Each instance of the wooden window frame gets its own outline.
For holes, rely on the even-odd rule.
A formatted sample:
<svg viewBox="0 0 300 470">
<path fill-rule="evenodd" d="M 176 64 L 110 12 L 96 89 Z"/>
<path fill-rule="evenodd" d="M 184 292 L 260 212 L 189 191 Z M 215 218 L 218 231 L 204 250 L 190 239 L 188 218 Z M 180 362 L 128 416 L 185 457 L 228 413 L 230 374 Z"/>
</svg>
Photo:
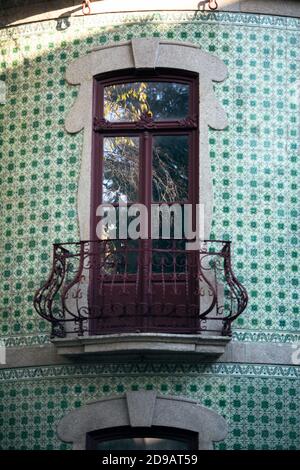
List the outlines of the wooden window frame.
<svg viewBox="0 0 300 470">
<path fill-rule="evenodd" d="M 132 201 L 145 205 L 148 209 L 148 238 L 139 240 L 139 246 L 141 273 L 138 280 L 138 303 L 143 310 L 148 303 L 148 274 L 151 269 L 151 254 L 153 247 L 151 236 L 151 205 L 161 202 L 152 200 L 152 145 L 153 137 L 159 135 L 189 135 L 188 190 L 188 199 L 181 201 L 170 201 L 169 205 L 176 203 L 185 204 L 191 204 L 193 209 L 192 218 L 193 230 L 196 230 L 196 210 L 199 203 L 199 76 L 194 73 L 162 69 L 158 69 L 153 72 L 134 70 L 116 73 L 94 78 L 92 159 L 91 176 L 91 201 L 90 232 L 96 240 L 96 225 L 101 218 L 96 216 L 97 208 L 102 202 L 103 160 L 103 141 L 105 137 L 129 135 L 140 135 L 139 174 L 139 190 L 138 201 Z M 141 116 L 140 120 L 135 122 L 110 122 L 105 119 L 104 112 L 104 87 L 113 85 L 136 82 L 148 81 L 189 84 L 189 111 L 187 116 L 182 119 L 166 120 L 155 120 L 148 116 Z M 197 326 L 197 319 L 193 317 L 186 326 L 165 325 L 164 331 L 196 332 Z M 95 271 L 90 273 L 89 294 L 91 305 L 97 308 L 99 296 L 95 288 L 97 276 Z M 148 321 L 145 317 L 142 325 L 120 326 L 120 331 L 134 331 L 141 328 L 146 332 L 158 327 L 148 325 Z M 97 320 L 92 320 L 90 324 L 91 334 L 108 333 L 113 332 L 108 321 L 98 331 Z M 196 289 L 196 276 L 193 272 L 193 280 L 188 288 L 185 287 L 190 305 L 198 301 L 194 300 Z M 178 283 L 186 283 L 186 275 L 178 277 Z M 165 275 L 165 280 L 170 283 L 174 282 L 172 276 Z M 114 282 L 122 281 L 122 275 L 113 277 Z M 158 289 L 160 278 L 156 275 L 156 285 Z M 193 267 L 195 271 L 196 262 L 192 262 Z M 132 287 L 134 280 L 134 276 L 132 276 Z M 116 202 L 113 206 L 119 206 Z M 128 275 L 126 280 L 130 281 Z M 118 304 L 124 302 L 119 300 Z"/>
<path fill-rule="evenodd" d="M 96 214 L 97 207 L 102 203 L 103 155 L 103 138 L 118 135 L 130 135 L 141 136 L 140 144 L 139 179 L 139 198 L 138 202 L 150 207 L 153 202 L 151 197 L 152 179 L 152 160 L 151 156 L 152 146 L 152 135 L 183 135 L 189 134 L 190 138 L 189 163 L 188 171 L 189 179 L 189 192 L 188 199 L 184 201 L 173 201 L 166 204 L 182 203 L 199 204 L 199 90 L 198 75 L 188 72 L 181 72 L 173 70 L 158 69 L 153 72 L 133 70 L 120 74 L 120 72 L 94 78 L 93 95 L 93 127 L 92 150 L 91 183 L 91 201 L 90 232 L 96 238 L 97 219 Z M 152 81 L 181 83 L 190 85 L 189 108 L 189 115 L 184 119 L 180 119 L 157 121 L 153 120 L 129 122 L 108 122 L 104 117 L 104 87 L 112 85 L 135 82 L 136 81 Z M 193 218 L 195 223 L 195 214 Z"/>
</svg>

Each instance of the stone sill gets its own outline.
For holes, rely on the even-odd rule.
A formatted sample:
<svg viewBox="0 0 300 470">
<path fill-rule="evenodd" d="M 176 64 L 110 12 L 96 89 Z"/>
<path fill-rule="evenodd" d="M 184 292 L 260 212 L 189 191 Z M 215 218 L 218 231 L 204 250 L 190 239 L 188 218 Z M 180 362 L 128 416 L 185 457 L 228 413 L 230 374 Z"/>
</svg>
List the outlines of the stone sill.
<svg viewBox="0 0 300 470">
<path fill-rule="evenodd" d="M 152 333 L 122 333 L 120 334 L 115 334 L 67 338 L 56 338 L 51 341 L 56 347 L 58 355 L 66 356 L 103 355 L 109 353 L 109 355 L 127 354 L 150 355 L 177 355 L 210 356 L 221 356 L 225 351 L 227 344 L 231 341 L 231 337 L 200 335 L 174 334 Z"/>
</svg>

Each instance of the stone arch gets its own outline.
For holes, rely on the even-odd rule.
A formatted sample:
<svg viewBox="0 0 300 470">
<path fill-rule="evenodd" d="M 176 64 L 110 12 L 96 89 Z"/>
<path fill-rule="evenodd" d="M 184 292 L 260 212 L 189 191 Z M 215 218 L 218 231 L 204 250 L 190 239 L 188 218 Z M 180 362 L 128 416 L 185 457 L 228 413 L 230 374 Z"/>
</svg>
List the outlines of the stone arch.
<svg viewBox="0 0 300 470">
<path fill-rule="evenodd" d="M 86 446 L 86 436 L 89 432 L 103 430 L 121 426 L 142 427 L 160 426 L 192 431 L 198 434 L 198 449 L 208 450 L 213 448 L 213 443 L 225 439 L 227 432 L 227 425 L 225 419 L 214 411 L 200 405 L 196 402 L 185 398 L 159 395 L 154 391 L 139 391 L 135 392 L 129 392 L 122 396 L 106 398 L 86 405 L 70 412 L 61 420 L 58 426 L 58 436 L 62 441 L 73 443 L 73 450 L 83 450 Z"/>
</svg>

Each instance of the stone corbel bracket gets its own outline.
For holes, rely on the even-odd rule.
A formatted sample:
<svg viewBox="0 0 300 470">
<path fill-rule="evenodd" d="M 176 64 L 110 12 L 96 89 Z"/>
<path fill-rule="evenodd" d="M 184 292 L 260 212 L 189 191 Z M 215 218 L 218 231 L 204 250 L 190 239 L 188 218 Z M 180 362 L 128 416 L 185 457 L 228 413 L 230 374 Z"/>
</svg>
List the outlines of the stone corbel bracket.
<svg viewBox="0 0 300 470">
<path fill-rule="evenodd" d="M 86 55 L 77 59 L 68 66 L 65 77 L 70 85 L 80 85 L 78 98 L 68 114 L 65 125 L 67 132 L 76 133 L 84 129 L 84 138 L 78 194 L 78 213 L 80 233 L 80 238 L 84 240 L 95 239 L 90 232 L 91 167 L 92 143 L 92 132 L 93 80 L 95 76 L 109 72 L 127 69 L 145 69 L 166 68 L 194 72 L 199 75 L 199 126 L 200 176 L 199 187 L 200 201 L 204 206 L 204 237 L 209 238 L 212 217 L 213 203 L 212 183 L 208 141 L 208 126 L 214 129 L 224 129 L 227 125 L 227 118 L 225 112 L 216 99 L 213 88 L 213 82 L 223 82 L 227 76 L 227 67 L 220 59 L 203 51 L 197 46 L 190 43 L 167 41 L 155 39 L 135 39 L 131 41 L 115 44 L 95 49 Z"/>
<path fill-rule="evenodd" d="M 70 412 L 60 421 L 57 429 L 59 438 L 63 441 L 73 443 L 73 450 L 84 450 L 86 446 L 86 435 L 90 432 L 125 426 L 138 427 L 148 427 L 155 426 L 173 428 L 191 431 L 196 433 L 198 437 L 198 449 L 205 450 L 213 450 L 213 443 L 223 440 L 227 434 L 227 425 L 225 419 L 214 411 L 200 405 L 196 402 L 185 398 L 159 395 L 154 391 L 139 391 L 135 392 L 129 392 L 122 396 L 103 399 L 86 405 Z"/>
</svg>

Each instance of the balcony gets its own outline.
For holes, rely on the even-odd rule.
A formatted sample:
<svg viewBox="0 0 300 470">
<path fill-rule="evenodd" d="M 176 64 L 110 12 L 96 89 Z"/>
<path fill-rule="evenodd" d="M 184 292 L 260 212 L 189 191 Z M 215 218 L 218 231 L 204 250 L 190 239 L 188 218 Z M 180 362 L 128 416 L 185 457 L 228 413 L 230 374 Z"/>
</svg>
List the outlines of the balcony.
<svg viewBox="0 0 300 470">
<path fill-rule="evenodd" d="M 245 310 L 248 299 L 247 293 L 232 271 L 231 260 L 231 243 L 227 241 L 203 241 L 198 250 L 186 250 L 184 240 L 137 241 L 117 240 L 98 240 L 54 245 L 52 270 L 49 279 L 35 294 L 34 305 L 39 315 L 51 324 L 51 336 L 60 353 L 73 355 L 87 353 L 139 352 L 143 351 L 162 352 L 176 351 L 221 354 L 230 338 L 232 322 Z"/>
</svg>

